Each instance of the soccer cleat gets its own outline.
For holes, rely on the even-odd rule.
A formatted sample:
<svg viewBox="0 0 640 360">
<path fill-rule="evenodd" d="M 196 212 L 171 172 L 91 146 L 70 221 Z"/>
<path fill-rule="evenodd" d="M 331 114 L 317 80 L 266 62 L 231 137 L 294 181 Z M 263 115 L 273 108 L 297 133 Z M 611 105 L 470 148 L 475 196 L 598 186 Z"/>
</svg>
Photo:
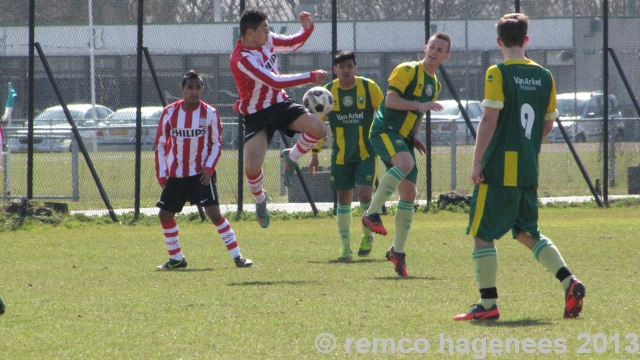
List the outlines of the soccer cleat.
<svg viewBox="0 0 640 360">
<path fill-rule="evenodd" d="M 256 203 L 256 218 L 259 224 L 262 228 L 266 228 L 269 226 L 270 220 L 269 214 L 267 208 L 267 201 L 271 199 L 267 196 L 267 192 L 263 190 L 265 196 L 265 200 L 264 201 L 260 203 Z"/>
<path fill-rule="evenodd" d="M 387 252 L 385 256 L 387 260 L 392 262 L 395 268 L 397 274 L 402 277 L 408 277 L 409 275 L 408 271 L 406 267 L 405 258 L 406 257 L 405 253 L 398 253 L 394 251 L 392 246 Z"/>
<path fill-rule="evenodd" d="M 360 247 L 358 251 L 358 256 L 361 257 L 365 257 L 369 255 L 372 249 L 372 248 L 374 241 L 374 237 L 373 233 L 368 235 L 364 234 L 363 233 L 362 240 Z"/>
<path fill-rule="evenodd" d="M 352 250 L 349 248 L 345 249 L 344 248 L 342 254 L 338 257 L 338 261 L 342 261 L 347 262 L 351 261 L 353 256 Z"/>
<path fill-rule="evenodd" d="M 0 298 L 0 315 L 4 314 L 6 309 L 6 306 L 1 297 Z"/>
<path fill-rule="evenodd" d="M 179 260 L 170 259 L 168 262 L 163 265 L 157 267 L 158 270 L 170 270 L 183 269 L 187 267 L 187 262 L 186 258 L 183 257 L 183 259 Z"/>
<path fill-rule="evenodd" d="M 369 214 L 365 213 L 362 218 L 362 223 L 369 228 L 372 232 L 386 236 L 387 232 L 383 225 L 379 214 L 375 213 Z"/>
<path fill-rule="evenodd" d="M 281 157 L 284 161 L 284 182 L 287 187 L 291 187 L 296 168 L 299 166 L 295 161 L 291 160 L 289 156 L 291 149 L 284 149 L 281 153 Z"/>
<path fill-rule="evenodd" d="M 564 318 L 574 318 L 578 317 L 583 307 L 583 299 L 586 295 L 586 289 L 583 283 L 578 280 L 574 278 L 571 283 L 570 287 L 566 290 L 565 295 L 565 303 Z"/>
<path fill-rule="evenodd" d="M 498 320 L 500 316 L 497 304 L 494 304 L 491 308 L 487 310 L 480 304 L 475 304 L 471 306 L 471 307 L 469 312 L 457 315 L 452 318 L 456 321 L 469 320 Z"/>
<path fill-rule="evenodd" d="M 233 259 L 237 267 L 249 267 L 253 265 L 253 264 L 252 260 L 245 258 L 241 255 Z"/>
</svg>

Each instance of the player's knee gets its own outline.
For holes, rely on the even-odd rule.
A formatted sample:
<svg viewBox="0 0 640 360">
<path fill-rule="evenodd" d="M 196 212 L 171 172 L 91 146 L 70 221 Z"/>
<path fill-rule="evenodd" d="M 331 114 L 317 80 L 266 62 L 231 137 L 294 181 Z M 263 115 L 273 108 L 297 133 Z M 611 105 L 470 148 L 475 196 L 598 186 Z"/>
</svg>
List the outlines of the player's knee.
<svg viewBox="0 0 640 360">
<path fill-rule="evenodd" d="M 308 133 L 312 135 L 317 138 L 323 138 L 325 134 L 325 126 L 321 119 L 316 115 L 314 113 L 311 118 L 312 119 L 311 124 L 309 127 L 309 129 Z"/>
</svg>

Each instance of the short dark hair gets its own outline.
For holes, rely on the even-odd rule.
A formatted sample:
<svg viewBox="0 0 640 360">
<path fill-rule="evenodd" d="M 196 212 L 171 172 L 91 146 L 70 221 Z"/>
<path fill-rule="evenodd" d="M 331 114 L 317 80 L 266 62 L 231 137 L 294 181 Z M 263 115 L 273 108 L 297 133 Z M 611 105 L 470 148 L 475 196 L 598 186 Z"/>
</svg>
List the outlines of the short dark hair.
<svg viewBox="0 0 640 360">
<path fill-rule="evenodd" d="M 504 46 L 508 48 L 516 46 L 517 47 L 523 47 L 528 31 L 529 19 L 525 14 L 519 13 L 512 13 L 502 16 L 497 25 L 497 34 L 499 39 L 503 42 Z"/>
<path fill-rule="evenodd" d="M 186 84 L 187 80 L 192 79 L 196 79 L 200 80 L 202 86 L 203 84 L 204 86 L 203 81 L 199 74 L 197 73 L 193 70 L 189 70 L 188 72 L 184 74 L 181 85 L 183 88 Z"/>
<path fill-rule="evenodd" d="M 451 40 L 450 36 L 446 33 L 442 32 L 437 32 L 431 36 L 428 41 L 429 42 L 433 39 L 437 38 L 447 42 L 448 44 L 447 53 L 449 53 L 451 46 Z"/>
<path fill-rule="evenodd" d="M 256 30 L 263 21 L 267 20 L 267 14 L 261 10 L 253 9 L 247 9 L 242 12 L 240 20 L 240 30 L 241 36 L 244 36 L 248 29 Z"/>
<path fill-rule="evenodd" d="M 354 52 L 352 51 L 343 51 L 345 50 L 337 52 L 334 58 L 334 65 L 337 65 L 344 62 L 348 60 L 353 60 L 355 66 L 356 64 L 356 57 Z"/>
</svg>

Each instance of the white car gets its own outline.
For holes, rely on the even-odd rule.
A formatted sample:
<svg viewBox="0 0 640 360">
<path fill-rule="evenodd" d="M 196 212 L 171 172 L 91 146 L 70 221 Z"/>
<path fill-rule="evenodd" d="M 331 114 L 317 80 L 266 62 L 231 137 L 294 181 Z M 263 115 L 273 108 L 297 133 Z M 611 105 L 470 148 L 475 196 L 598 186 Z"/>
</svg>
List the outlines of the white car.
<svg viewBox="0 0 640 360">
<path fill-rule="evenodd" d="M 135 145 L 136 127 L 136 107 L 120 108 L 97 126 L 102 128 L 96 131 L 96 139 L 98 145 Z M 142 128 L 142 144 L 150 145 L 154 143 L 156 135 L 158 123 L 163 110 L 162 106 L 149 106 L 141 108 Z"/>
<path fill-rule="evenodd" d="M 70 126 L 61 106 L 54 106 L 46 109 L 37 116 L 34 120 L 34 152 L 65 152 L 70 151 L 73 137 Z M 93 141 L 94 132 L 85 128 L 95 126 L 98 122 L 107 118 L 113 111 L 107 107 L 100 105 L 96 105 L 94 114 L 94 107 L 90 104 L 72 104 L 67 106 L 72 118 L 75 123 L 86 146 Z M 18 132 L 18 138 L 11 142 L 11 152 L 27 152 L 28 148 L 27 129 Z"/>
<path fill-rule="evenodd" d="M 455 136 L 456 144 L 474 144 L 475 141 L 455 100 L 440 100 L 436 102 L 444 106 L 443 111 L 431 111 L 431 134 L 432 144 L 451 145 Z M 461 103 L 464 107 L 476 131 L 482 115 L 483 111 L 481 101 L 469 100 L 462 100 Z"/>
</svg>

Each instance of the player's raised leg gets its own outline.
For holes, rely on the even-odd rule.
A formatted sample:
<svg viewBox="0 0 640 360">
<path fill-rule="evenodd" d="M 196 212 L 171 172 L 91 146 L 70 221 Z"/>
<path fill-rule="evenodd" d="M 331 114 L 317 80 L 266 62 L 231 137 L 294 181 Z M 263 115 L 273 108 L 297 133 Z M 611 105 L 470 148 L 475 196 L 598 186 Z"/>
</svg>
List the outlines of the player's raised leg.
<svg viewBox="0 0 640 360">
<path fill-rule="evenodd" d="M 583 299 L 586 295 L 586 289 L 583 283 L 578 280 L 567 266 L 559 251 L 550 239 L 541 234 L 539 241 L 522 231 L 518 236 L 517 239 L 531 250 L 535 258 L 539 263 L 553 274 L 560 282 L 565 292 L 565 301 L 564 318 L 573 318 L 578 317 L 583 308 Z"/>
<path fill-rule="evenodd" d="M 282 157 L 284 161 L 285 168 L 284 181 L 286 186 L 289 187 L 292 185 L 292 180 L 296 169 L 298 165 L 297 162 L 299 158 L 310 151 L 321 140 L 324 135 L 325 127 L 320 118 L 316 114 L 306 113 L 300 116 L 293 122 L 289 125 L 289 129 L 301 133 L 296 143 L 293 147 L 282 151 Z"/>
</svg>

